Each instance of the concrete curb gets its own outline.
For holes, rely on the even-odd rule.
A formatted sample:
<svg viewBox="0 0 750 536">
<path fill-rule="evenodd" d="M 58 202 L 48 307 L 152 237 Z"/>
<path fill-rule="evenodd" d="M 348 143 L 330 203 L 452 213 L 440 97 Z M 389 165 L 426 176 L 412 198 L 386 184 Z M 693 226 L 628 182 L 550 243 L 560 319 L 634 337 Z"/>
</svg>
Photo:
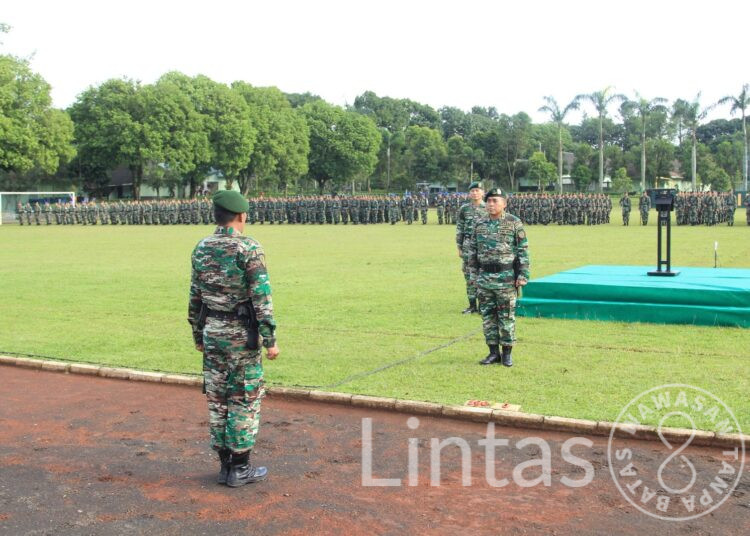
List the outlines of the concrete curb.
<svg viewBox="0 0 750 536">
<path fill-rule="evenodd" d="M 615 437 L 653 441 L 662 441 L 656 427 L 641 425 L 627 425 L 617 423 L 532 414 L 478 407 L 444 405 L 428 402 L 342 393 L 280 386 L 266 388 L 267 394 L 272 397 L 323 402 L 357 407 L 486 423 L 492 422 L 503 426 L 599 436 L 608 436 L 612 433 Z M 13 366 L 50 371 L 97 376 L 125 380 L 200 387 L 204 384 L 202 376 L 150 372 L 124 368 L 7 356 L 0 355 L 0 365 Z M 743 443 L 750 443 L 750 436 L 743 434 L 719 434 L 709 431 L 669 428 L 661 428 L 661 435 L 671 443 L 685 443 L 691 435 L 696 446 L 719 448 L 743 447 Z"/>
</svg>

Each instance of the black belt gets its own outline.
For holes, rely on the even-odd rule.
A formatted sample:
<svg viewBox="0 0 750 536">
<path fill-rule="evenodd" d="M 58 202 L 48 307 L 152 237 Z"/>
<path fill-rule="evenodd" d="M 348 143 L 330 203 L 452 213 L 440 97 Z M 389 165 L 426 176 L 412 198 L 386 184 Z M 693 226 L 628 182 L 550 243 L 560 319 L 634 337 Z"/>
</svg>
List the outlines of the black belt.
<svg viewBox="0 0 750 536">
<path fill-rule="evenodd" d="M 221 311 L 213 310 L 209 309 L 207 313 L 207 317 L 211 317 L 220 319 L 225 320 L 238 319 L 238 314 L 234 311 Z"/>
<path fill-rule="evenodd" d="M 488 273 L 498 273 L 513 270 L 513 264 L 493 263 L 480 263 L 480 268 L 483 272 Z"/>
</svg>

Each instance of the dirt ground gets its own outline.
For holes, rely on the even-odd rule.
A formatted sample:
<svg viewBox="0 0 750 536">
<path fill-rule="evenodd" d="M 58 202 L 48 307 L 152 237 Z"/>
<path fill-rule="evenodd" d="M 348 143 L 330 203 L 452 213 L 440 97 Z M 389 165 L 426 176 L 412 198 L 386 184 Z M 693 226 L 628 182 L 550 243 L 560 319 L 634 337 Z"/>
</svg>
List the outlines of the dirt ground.
<svg viewBox="0 0 750 536">
<path fill-rule="evenodd" d="M 208 444 L 207 413 L 204 397 L 196 388 L 123 381 L 0 366 L 0 535 L 51 534 L 423 534 L 660 534 L 750 534 L 750 478 L 747 470 L 732 496 L 716 512 L 693 521 L 676 523 L 654 519 L 636 510 L 622 497 L 613 482 L 607 466 L 607 438 L 589 437 L 594 444 L 585 457 L 594 465 L 594 479 L 588 486 L 574 489 L 560 483 L 562 476 L 580 480 L 585 471 L 562 460 L 561 447 L 568 435 L 498 427 L 495 435 L 509 439 L 511 447 L 527 436 L 547 439 L 552 451 L 552 486 L 519 487 L 512 478 L 514 466 L 539 456 L 535 448 L 499 448 L 495 465 L 497 478 L 508 477 L 510 484 L 494 489 L 485 480 L 485 450 L 476 443 L 485 436 L 487 425 L 420 416 L 417 429 L 407 427 L 408 415 L 325 404 L 268 398 L 263 401 L 262 425 L 254 459 L 270 468 L 266 482 L 233 489 L 215 484 L 218 463 Z M 462 487 L 460 450 L 446 446 L 441 457 L 442 485 L 430 486 L 430 438 L 463 437 L 471 446 L 471 487 Z M 367 487 L 362 485 L 363 416 L 372 418 L 374 478 L 402 478 L 401 487 Z M 628 441 L 638 458 L 656 469 L 665 456 L 660 443 Z M 698 472 L 709 471 L 721 454 L 721 450 L 690 448 Z M 417 486 L 407 486 L 409 438 L 418 438 L 419 469 Z M 537 470 L 528 468 L 527 479 Z"/>
</svg>

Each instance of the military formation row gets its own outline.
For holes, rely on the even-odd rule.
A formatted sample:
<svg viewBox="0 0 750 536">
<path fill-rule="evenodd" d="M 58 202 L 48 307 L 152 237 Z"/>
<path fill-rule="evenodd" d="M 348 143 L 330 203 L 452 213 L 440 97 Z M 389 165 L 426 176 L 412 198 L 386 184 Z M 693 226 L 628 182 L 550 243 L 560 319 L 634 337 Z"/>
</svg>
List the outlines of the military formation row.
<svg viewBox="0 0 750 536">
<path fill-rule="evenodd" d="M 424 195 L 410 196 L 308 196 L 288 198 L 249 198 L 248 224 L 292 224 L 359 224 L 427 222 L 428 202 Z M 44 224 L 73 225 L 118 224 L 127 225 L 214 224 L 213 203 L 208 197 L 190 200 L 131 201 L 68 203 L 18 203 L 15 210 L 20 225 Z M 559 195 L 541 194 L 519 194 L 508 198 L 508 210 L 526 224 L 593 225 L 608 223 L 611 210 L 611 199 L 606 195 L 565 194 Z M 675 200 L 676 221 L 678 225 L 714 225 L 722 223 L 733 225 L 736 202 L 734 195 L 727 193 L 702 192 L 678 194 Z M 439 224 L 456 224 L 459 207 L 467 200 L 464 194 L 439 195 L 435 201 Z M 637 200 L 642 225 L 647 224 L 652 201 L 646 194 Z M 628 225 L 633 202 L 626 193 L 620 200 L 624 224 Z M 750 226 L 750 197 L 746 200 L 747 222 Z"/>
<path fill-rule="evenodd" d="M 508 198 L 507 211 L 516 216 L 525 224 L 539 224 L 546 225 L 550 224 L 567 225 L 599 225 L 608 223 L 612 205 L 610 198 L 603 194 L 517 194 Z"/>
<path fill-rule="evenodd" d="M 422 195 L 414 195 L 398 196 L 302 196 L 286 198 L 250 198 L 247 223 L 252 224 L 258 223 L 281 224 L 368 224 L 389 223 L 394 225 L 401 221 L 411 224 L 418 220 L 426 225 L 429 206 L 427 198 Z"/>
<path fill-rule="evenodd" d="M 32 219 L 39 226 L 42 220 L 48 225 L 54 222 L 59 225 L 103 225 L 174 224 L 214 224 L 213 205 L 210 199 L 201 199 L 174 201 L 149 201 L 85 202 L 76 204 L 57 202 L 53 204 L 27 203 L 23 205 L 19 203 L 16 208 L 17 218 L 21 224 L 31 225 Z"/>
<path fill-rule="evenodd" d="M 405 223 L 410 224 L 419 221 L 426 225 L 429 204 L 425 195 L 407 196 L 304 196 L 288 198 L 249 198 L 247 224 L 348 224 Z M 214 223 L 213 202 L 207 198 L 190 200 L 171 201 L 130 201 L 39 204 L 18 204 L 16 210 L 18 223 L 32 225 L 32 220 L 39 226 L 43 220 L 46 224 L 70 225 L 121 224 L 125 225 L 210 224 Z M 455 214 L 465 197 L 461 195 L 441 196 L 443 202 L 437 206 L 438 221 L 441 225 L 455 223 Z"/>
<path fill-rule="evenodd" d="M 714 225 L 724 223 L 732 227 L 734 223 L 734 215 L 737 208 L 737 200 L 734 194 L 726 192 L 700 192 L 698 193 L 681 193 L 676 196 L 675 203 L 676 221 L 678 225 Z M 747 222 L 750 226 L 750 196 L 745 203 L 747 210 Z"/>
<path fill-rule="evenodd" d="M 737 202 L 735 194 L 727 192 L 687 192 L 677 194 L 674 201 L 674 207 L 677 225 L 714 225 L 725 223 L 729 226 L 733 226 Z M 648 215 L 651 204 L 650 198 L 644 194 L 639 199 L 638 206 L 642 225 L 646 225 L 648 221 Z M 632 204 L 628 195 L 624 194 L 619 203 L 622 208 L 623 225 L 628 225 Z M 750 226 L 750 196 L 745 201 L 747 222 Z"/>
</svg>

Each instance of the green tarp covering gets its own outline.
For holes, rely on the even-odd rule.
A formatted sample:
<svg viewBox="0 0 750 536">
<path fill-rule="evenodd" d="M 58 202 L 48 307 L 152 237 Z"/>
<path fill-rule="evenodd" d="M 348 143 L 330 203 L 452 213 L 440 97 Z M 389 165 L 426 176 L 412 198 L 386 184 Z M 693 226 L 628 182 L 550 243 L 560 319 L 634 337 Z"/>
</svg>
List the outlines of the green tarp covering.
<svg viewBox="0 0 750 536">
<path fill-rule="evenodd" d="M 638 322 L 736 326 L 750 329 L 750 269 L 672 268 L 680 274 L 674 277 L 656 277 L 646 275 L 653 267 L 633 266 L 610 266 L 590 265 L 530 281 L 524 289 L 517 311 L 520 316 Z"/>
</svg>

